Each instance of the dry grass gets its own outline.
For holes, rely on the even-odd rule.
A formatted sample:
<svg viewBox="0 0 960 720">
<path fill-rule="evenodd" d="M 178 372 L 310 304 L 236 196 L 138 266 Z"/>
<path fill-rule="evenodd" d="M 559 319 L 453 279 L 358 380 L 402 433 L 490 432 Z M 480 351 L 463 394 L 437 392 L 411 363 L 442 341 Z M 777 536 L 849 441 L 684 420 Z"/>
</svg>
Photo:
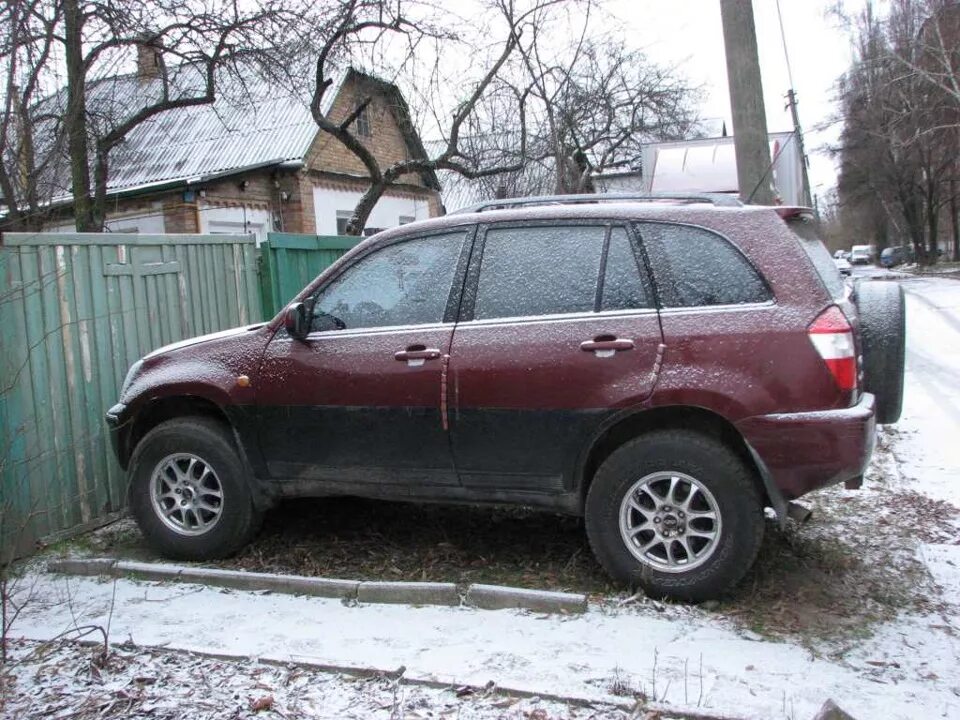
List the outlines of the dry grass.
<svg viewBox="0 0 960 720">
<path fill-rule="evenodd" d="M 259 537 L 239 554 L 219 566 L 254 571 L 372 580 L 414 580 L 499 583 L 522 587 L 570 590 L 606 595 L 618 590 L 593 558 L 581 519 L 520 509 L 463 507 L 382 502 L 351 498 L 289 501 L 267 513 Z M 85 550 L 100 554 L 118 554 L 146 559 L 151 557 L 134 525 L 128 522 L 98 532 L 84 541 Z"/>
<path fill-rule="evenodd" d="M 237 556 L 221 563 L 221 567 L 352 579 L 481 582 L 525 587 L 586 592 L 597 600 L 623 596 L 629 591 L 610 580 L 592 556 L 580 519 L 525 510 L 389 503 L 348 498 L 288 502 L 268 513 L 258 538 Z M 916 542 L 959 542 L 952 519 L 957 509 L 914 492 L 904 492 L 877 472 L 872 491 L 857 494 L 834 487 L 811 495 L 816 517 L 804 527 L 791 523 L 784 531 L 769 521 L 758 560 L 743 582 L 723 602 L 705 604 L 704 609 L 733 619 L 743 628 L 773 637 L 826 638 L 867 633 L 871 624 L 906 610 L 931 610 L 937 608 L 936 592 L 916 554 Z M 89 536 L 83 543 L 88 552 L 152 559 L 133 524 L 127 521 Z"/>
</svg>

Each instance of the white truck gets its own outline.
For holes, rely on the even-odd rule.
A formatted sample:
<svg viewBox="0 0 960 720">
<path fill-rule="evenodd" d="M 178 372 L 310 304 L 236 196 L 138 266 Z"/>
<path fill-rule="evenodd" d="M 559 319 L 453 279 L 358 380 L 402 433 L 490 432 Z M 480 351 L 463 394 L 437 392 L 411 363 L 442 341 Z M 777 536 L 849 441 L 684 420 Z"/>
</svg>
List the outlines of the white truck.
<svg viewBox="0 0 960 720">
<path fill-rule="evenodd" d="M 852 265 L 866 265 L 873 264 L 874 260 L 874 255 L 872 245 L 854 245 L 851 249 L 851 253 L 849 261 Z"/>
</svg>

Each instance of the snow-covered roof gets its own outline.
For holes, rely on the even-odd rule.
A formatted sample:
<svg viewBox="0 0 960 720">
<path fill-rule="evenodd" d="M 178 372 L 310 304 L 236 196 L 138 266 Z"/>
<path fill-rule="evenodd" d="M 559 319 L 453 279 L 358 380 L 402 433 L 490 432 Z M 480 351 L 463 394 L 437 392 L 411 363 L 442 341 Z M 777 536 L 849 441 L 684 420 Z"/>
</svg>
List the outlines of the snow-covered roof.
<svg viewBox="0 0 960 720">
<path fill-rule="evenodd" d="M 310 112 L 308 101 L 256 77 L 241 91 L 237 88 L 221 93 L 213 104 L 178 109 L 164 112 L 134 129 L 111 154 L 109 189 L 114 190 L 161 181 L 187 179 L 277 161 L 300 160 L 305 156 L 318 130 Z M 329 91 L 325 99 L 331 104 L 336 93 Z"/>
<path fill-rule="evenodd" d="M 299 94 L 252 73 L 240 80 L 232 74 L 222 73 L 218 79 L 216 99 L 213 103 L 164 111 L 135 127 L 110 154 L 108 193 L 172 182 L 192 180 L 241 169 L 303 159 L 318 131 L 310 111 L 308 94 Z M 100 79 L 88 87 L 87 105 L 92 121 L 102 133 L 160 97 L 161 80 L 142 80 L 133 73 Z M 177 89 L 173 97 L 198 95 L 203 93 L 203 77 L 197 68 L 177 68 L 171 81 Z M 60 190 L 56 195 L 69 196 L 69 164 L 56 162 L 55 183 Z M 328 111 L 340 89 L 345 73 L 340 73 L 324 100 Z M 58 106 L 66 103 L 66 92 L 61 92 L 44 102 Z M 61 129 L 53 124 L 48 131 L 56 133 Z"/>
</svg>

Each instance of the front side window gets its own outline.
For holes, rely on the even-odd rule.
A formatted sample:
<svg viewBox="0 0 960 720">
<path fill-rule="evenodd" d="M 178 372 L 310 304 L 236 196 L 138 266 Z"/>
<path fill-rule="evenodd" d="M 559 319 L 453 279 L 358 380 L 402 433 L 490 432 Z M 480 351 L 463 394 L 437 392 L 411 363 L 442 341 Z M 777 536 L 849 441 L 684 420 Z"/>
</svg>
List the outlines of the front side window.
<svg viewBox="0 0 960 720">
<path fill-rule="evenodd" d="M 362 258 L 327 285 L 315 297 L 311 330 L 317 331 L 428 324 L 442 322 L 465 236 L 463 231 L 408 240 L 381 248 Z"/>
<path fill-rule="evenodd" d="M 694 226 L 663 223 L 642 223 L 638 226 L 649 255 L 651 268 L 656 279 L 663 307 L 687 307 L 757 303 L 770 300 L 771 294 L 765 282 L 738 249 L 722 236 L 714 232 Z"/>
<path fill-rule="evenodd" d="M 474 320 L 594 311 L 596 302 L 597 282 L 606 231 L 604 226 L 562 226 L 558 227 L 530 227 L 494 228 L 486 231 L 474 309 Z"/>
</svg>

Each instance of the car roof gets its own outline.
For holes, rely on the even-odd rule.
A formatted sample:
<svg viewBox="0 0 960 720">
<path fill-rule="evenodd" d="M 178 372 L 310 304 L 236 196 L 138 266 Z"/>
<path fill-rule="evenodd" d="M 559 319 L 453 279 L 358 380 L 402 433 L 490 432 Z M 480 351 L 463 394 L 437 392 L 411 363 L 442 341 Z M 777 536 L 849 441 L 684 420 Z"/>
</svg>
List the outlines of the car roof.
<svg viewBox="0 0 960 720">
<path fill-rule="evenodd" d="M 706 202 L 685 202 L 665 200 L 652 202 L 602 202 L 590 204 L 551 204 L 487 210 L 480 212 L 460 212 L 420 221 L 383 231 L 372 237 L 378 241 L 389 240 L 396 236 L 406 235 L 413 231 L 434 231 L 478 224 L 520 222 L 543 222 L 561 220 L 617 220 L 625 222 L 644 220 L 682 222 L 711 225 L 710 218 L 722 216 L 767 216 L 776 217 L 776 206 L 716 206 Z"/>
</svg>

